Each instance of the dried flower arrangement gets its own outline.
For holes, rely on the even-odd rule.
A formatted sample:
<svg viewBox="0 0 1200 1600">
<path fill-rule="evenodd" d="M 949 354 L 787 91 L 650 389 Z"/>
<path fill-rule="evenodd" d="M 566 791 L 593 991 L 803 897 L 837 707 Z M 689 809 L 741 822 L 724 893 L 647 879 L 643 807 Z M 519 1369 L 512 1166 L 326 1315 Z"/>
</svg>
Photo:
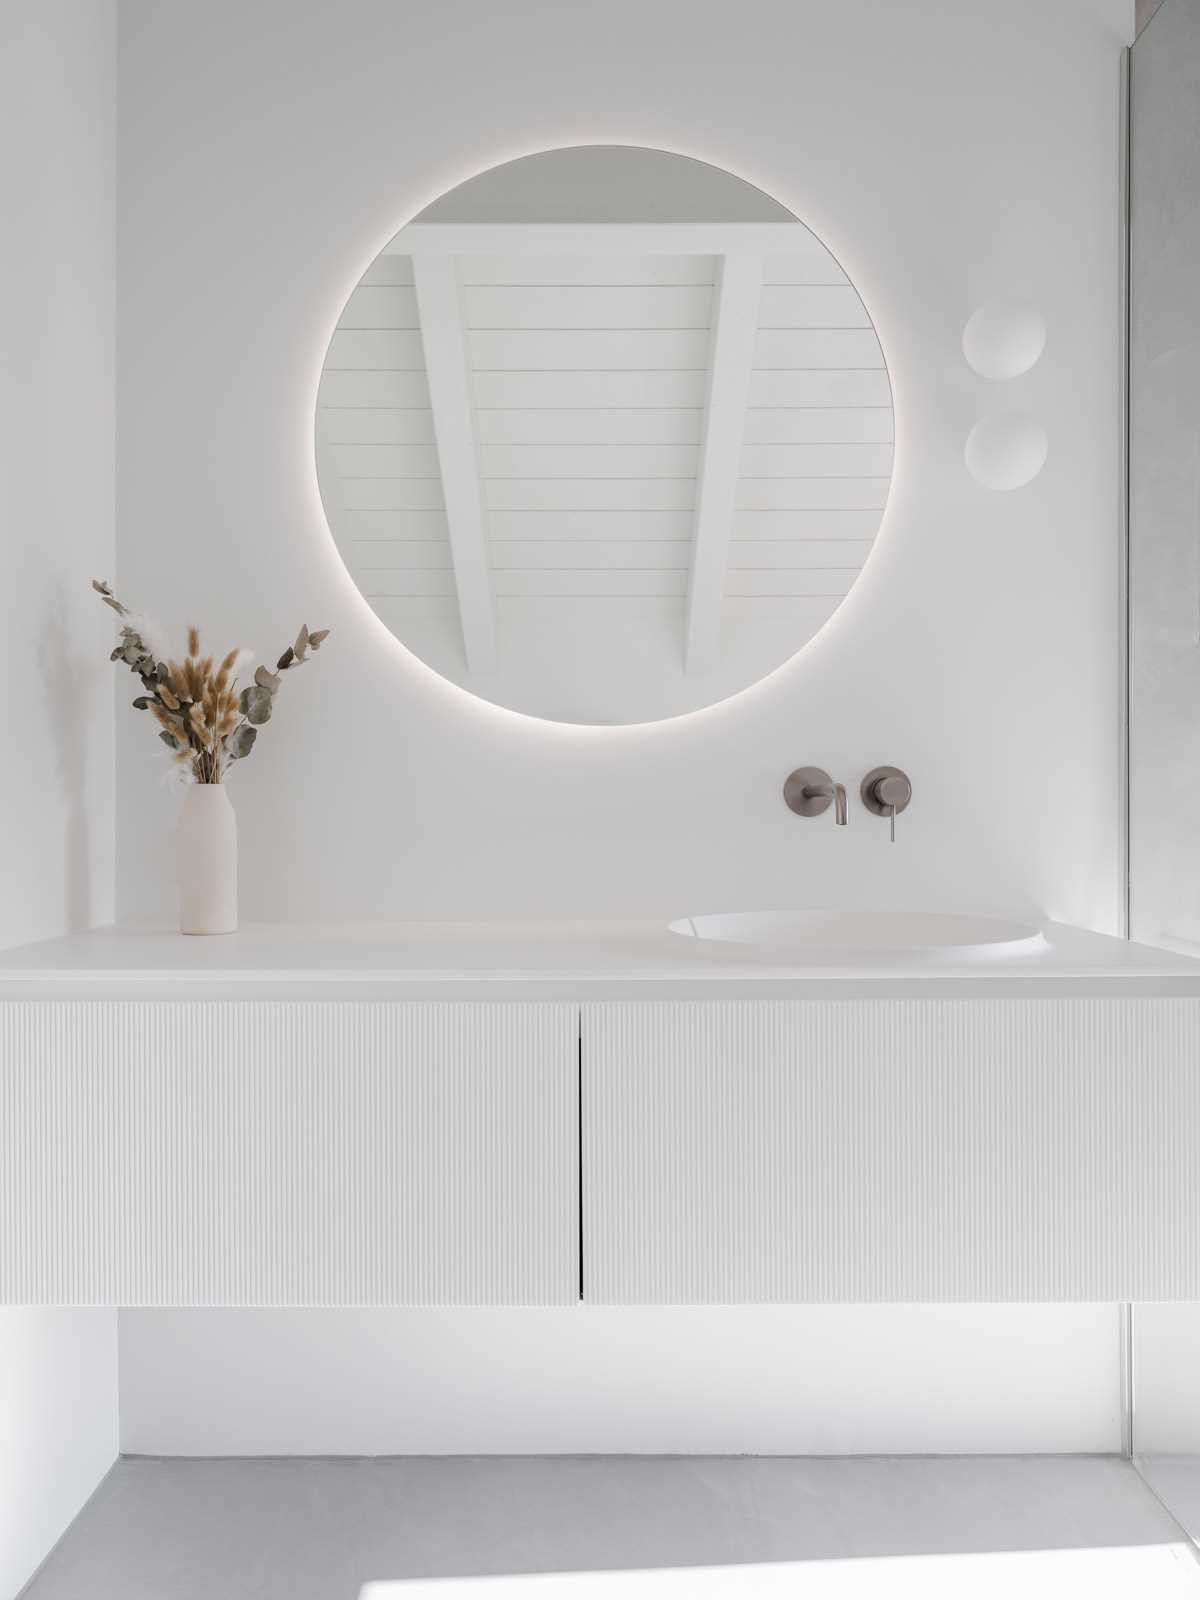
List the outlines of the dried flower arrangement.
<svg viewBox="0 0 1200 1600">
<path fill-rule="evenodd" d="M 124 661 L 140 679 L 144 691 L 131 702 L 136 709 L 150 712 L 159 726 L 159 736 L 187 777 L 199 784 L 220 784 L 231 762 L 245 758 L 253 748 L 259 727 L 269 721 L 282 673 L 304 663 L 310 651 L 317 652 L 330 630 L 310 632 L 306 624 L 278 660 L 274 673 L 262 664 L 256 668 L 252 685 L 238 691 L 238 674 L 253 662 L 253 653 L 235 648 L 217 665 L 212 657 L 201 658 L 199 632 L 194 626 L 188 629 L 186 657 L 181 664 L 170 658 L 168 648 L 150 618 L 132 611 L 116 599 L 108 583 L 92 579 L 92 587 L 121 620 L 120 638 L 109 659 Z"/>
</svg>

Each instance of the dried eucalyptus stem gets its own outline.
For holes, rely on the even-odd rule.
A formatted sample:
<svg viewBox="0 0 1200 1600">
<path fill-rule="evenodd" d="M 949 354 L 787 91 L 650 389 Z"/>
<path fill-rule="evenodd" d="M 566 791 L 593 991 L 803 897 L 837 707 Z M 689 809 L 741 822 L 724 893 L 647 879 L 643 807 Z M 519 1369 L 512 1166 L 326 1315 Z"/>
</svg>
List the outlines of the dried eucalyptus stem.
<svg viewBox="0 0 1200 1600">
<path fill-rule="evenodd" d="M 329 629 L 311 632 L 306 625 L 278 659 L 274 673 L 262 664 L 255 669 L 253 683 L 238 691 L 238 673 L 253 661 L 252 653 L 234 648 L 216 665 L 212 657 L 201 657 L 198 629 L 189 627 L 186 658 L 180 663 L 168 658 L 166 647 L 154 638 L 154 625 L 119 602 L 106 582 L 92 579 L 92 587 L 121 620 L 120 638 L 109 659 L 124 661 L 140 679 L 143 691 L 131 702 L 136 709 L 150 712 L 159 727 L 159 737 L 196 783 L 220 784 L 231 762 L 246 758 L 255 744 L 258 728 L 269 720 L 282 673 L 301 665 L 328 637 Z"/>
</svg>

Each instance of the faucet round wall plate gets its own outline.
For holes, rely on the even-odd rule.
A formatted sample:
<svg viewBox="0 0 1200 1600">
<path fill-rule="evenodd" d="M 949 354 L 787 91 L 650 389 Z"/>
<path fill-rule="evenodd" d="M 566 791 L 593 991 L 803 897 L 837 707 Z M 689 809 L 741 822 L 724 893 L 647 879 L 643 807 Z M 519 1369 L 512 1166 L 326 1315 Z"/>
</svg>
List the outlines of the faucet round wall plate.
<svg viewBox="0 0 1200 1600">
<path fill-rule="evenodd" d="M 822 815 L 833 802 L 833 781 L 829 773 L 816 767 L 806 766 L 794 770 L 785 781 L 783 795 L 786 804 L 796 814 L 807 817 Z M 812 790 L 824 790 L 814 794 Z"/>
<path fill-rule="evenodd" d="M 331 534 L 365 602 L 406 648 L 436 672 L 482 699 L 536 717 L 568 723 L 623 725 L 665 720 L 718 703 L 762 680 L 805 646 L 834 613 L 867 558 L 883 517 L 894 454 L 893 396 L 882 348 L 867 307 L 829 248 L 783 204 L 737 176 L 685 155 L 633 146 L 583 145 L 518 158 L 468 179 L 406 222 L 367 268 L 333 328 L 317 395 L 314 464 Z"/>
<path fill-rule="evenodd" d="M 860 787 L 860 797 L 865 808 L 875 815 L 883 817 L 900 814 L 907 809 L 912 797 L 911 782 L 902 770 L 893 766 L 880 766 L 867 773 Z M 880 785 L 889 780 L 900 780 L 889 786 L 887 799 L 880 793 Z"/>
</svg>

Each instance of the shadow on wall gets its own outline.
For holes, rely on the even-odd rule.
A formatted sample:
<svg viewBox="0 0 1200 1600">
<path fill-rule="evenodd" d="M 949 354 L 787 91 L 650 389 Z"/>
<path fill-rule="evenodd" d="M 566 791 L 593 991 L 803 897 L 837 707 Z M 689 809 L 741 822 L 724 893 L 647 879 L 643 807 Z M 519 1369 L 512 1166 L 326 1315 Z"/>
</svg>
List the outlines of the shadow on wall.
<svg viewBox="0 0 1200 1600">
<path fill-rule="evenodd" d="M 63 816 L 63 916 L 66 931 L 90 928 L 94 922 L 92 855 L 93 846 L 86 802 L 89 723 L 95 692 L 94 661 L 72 640 L 64 581 L 58 575 L 49 588 L 40 636 L 45 640 L 42 676 L 46 717 L 55 748 L 55 766 Z"/>
</svg>

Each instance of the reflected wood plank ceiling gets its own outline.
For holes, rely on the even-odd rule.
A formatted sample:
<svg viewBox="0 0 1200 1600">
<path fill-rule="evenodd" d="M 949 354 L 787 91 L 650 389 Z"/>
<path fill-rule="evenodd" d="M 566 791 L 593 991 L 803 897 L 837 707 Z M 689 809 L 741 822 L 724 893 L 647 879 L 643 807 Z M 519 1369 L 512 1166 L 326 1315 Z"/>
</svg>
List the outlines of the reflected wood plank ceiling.
<svg viewBox="0 0 1200 1600">
<path fill-rule="evenodd" d="M 423 327 L 412 253 L 421 256 L 421 225 L 408 228 L 370 268 L 347 304 L 332 340 L 320 389 L 317 448 L 322 488 L 335 538 L 359 586 L 389 626 L 437 622 L 457 633 L 462 605 L 469 607 L 468 650 L 488 632 L 480 608 L 510 619 L 601 606 L 625 618 L 647 607 L 678 615 L 681 653 L 688 638 L 716 640 L 727 621 L 790 623 L 798 646 L 825 621 L 857 577 L 879 526 L 890 483 L 894 434 L 891 390 L 879 341 L 857 293 L 830 252 L 802 224 L 757 231 L 774 246 L 755 259 L 744 381 L 713 375 L 728 254 L 573 248 L 569 227 L 559 249 L 515 248 L 521 229 L 491 228 L 482 247 L 449 258 L 461 326 L 449 331 L 468 368 L 464 402 L 449 400 L 445 380 L 430 382 L 430 347 L 446 351 L 447 329 Z M 731 245 L 741 250 L 757 230 L 731 225 Z M 478 481 L 461 483 L 470 439 Z M 705 503 L 730 509 L 705 521 Z"/>
</svg>

